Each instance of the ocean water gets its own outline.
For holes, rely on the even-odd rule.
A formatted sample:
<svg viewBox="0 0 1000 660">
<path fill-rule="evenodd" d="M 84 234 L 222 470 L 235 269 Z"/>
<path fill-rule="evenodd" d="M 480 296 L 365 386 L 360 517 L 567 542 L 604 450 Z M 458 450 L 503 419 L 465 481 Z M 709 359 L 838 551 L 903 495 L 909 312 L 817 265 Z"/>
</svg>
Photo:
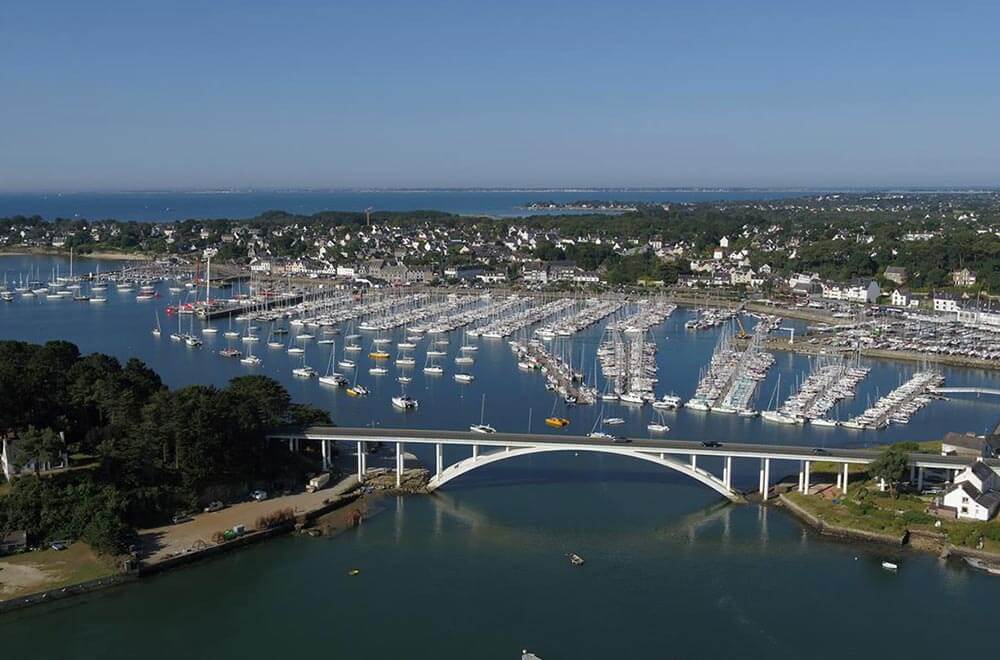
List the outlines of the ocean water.
<svg viewBox="0 0 1000 660">
<path fill-rule="evenodd" d="M 308 214 L 330 210 L 360 212 L 370 207 L 378 211 L 436 210 L 465 215 L 520 216 L 538 212 L 520 208 L 531 202 L 550 201 L 569 203 L 582 200 L 629 201 L 652 203 L 687 203 L 720 201 L 779 199 L 811 194 L 805 191 L 645 191 L 610 190 L 552 191 L 451 191 L 431 190 L 427 191 L 200 192 L 151 192 L 28 194 L 0 193 L 0 217 L 16 215 L 39 215 L 49 220 L 57 218 L 112 219 L 143 221 L 165 221 L 195 218 L 248 218 L 269 210 L 283 210 L 291 213 Z"/>
</svg>

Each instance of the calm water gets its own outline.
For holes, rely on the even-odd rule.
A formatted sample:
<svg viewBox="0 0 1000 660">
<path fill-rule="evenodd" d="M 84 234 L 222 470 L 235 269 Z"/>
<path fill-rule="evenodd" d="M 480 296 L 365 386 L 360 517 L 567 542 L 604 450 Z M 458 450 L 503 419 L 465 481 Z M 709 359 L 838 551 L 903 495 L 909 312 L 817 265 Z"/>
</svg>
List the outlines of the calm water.
<svg viewBox="0 0 1000 660">
<path fill-rule="evenodd" d="M 468 215 L 515 216 L 530 214 L 522 206 L 531 202 L 548 201 L 567 203 L 586 200 L 650 202 L 700 202 L 755 199 L 778 199 L 810 194 L 804 191 L 745 191 L 641 191 L 483 191 L 261 192 L 140 193 L 0 194 L 0 217 L 19 214 L 40 215 L 48 219 L 60 218 L 115 219 L 144 221 L 177 220 L 192 218 L 248 218 L 269 210 L 282 210 L 294 213 L 309 214 L 327 210 L 362 211 L 369 207 L 384 211 L 436 210 Z"/>
<path fill-rule="evenodd" d="M 982 648 L 979 635 L 941 635 L 940 630 L 982 630 L 991 622 L 999 582 L 958 565 L 907 552 L 899 575 L 884 574 L 878 563 L 893 551 L 844 545 L 818 539 L 780 511 L 750 506 L 720 506 L 714 493 L 683 477 L 625 458 L 600 455 L 548 454 L 503 462 L 458 479 L 434 497 L 387 501 L 387 510 L 353 532 L 331 539 L 285 539 L 82 602 L 26 613 L 0 622 L 6 648 L 51 656 L 172 658 L 184 653 L 229 658 L 293 651 L 362 657 L 514 658 L 524 645 L 546 658 L 667 657 L 818 657 L 869 656 L 886 645 L 886 630 L 906 630 L 891 639 L 900 652 L 957 652 Z M 563 408 L 544 387 L 542 376 L 518 371 L 505 341 L 479 340 L 474 384 L 462 386 L 450 379 L 461 338 L 453 335 L 443 377 L 425 377 L 420 369 L 427 341 L 419 346 L 410 393 L 421 400 L 420 410 L 404 414 L 392 410 L 389 399 L 399 391 L 394 367 L 381 380 L 367 374 L 368 333 L 358 381 L 370 386 L 373 395 L 358 400 L 289 374 L 300 361 L 261 345 L 262 372 L 283 381 L 296 399 L 325 407 L 339 424 L 462 429 L 479 420 L 481 396 L 486 395 L 486 421 L 507 432 L 531 430 L 558 433 L 540 423 L 553 409 L 573 420 L 568 432 L 589 432 L 599 407 Z M 41 300 L 0 305 L 0 337 L 37 341 L 64 337 L 83 349 L 143 359 L 171 385 L 224 382 L 250 370 L 215 353 L 227 343 L 220 333 L 196 351 L 170 341 L 166 287 L 160 300 L 141 303 L 110 291 L 107 305 Z M 736 417 L 683 411 L 666 415 L 671 437 L 824 445 L 863 445 L 903 439 L 933 439 L 949 430 L 981 432 L 996 421 L 998 406 L 986 398 L 932 403 L 905 425 L 881 433 L 781 427 Z M 682 327 L 692 310 L 681 309 L 653 332 L 659 347 L 660 391 L 690 396 L 719 332 L 691 333 Z M 835 416 L 846 418 L 906 378 L 914 366 L 875 361 L 871 376 Z M 781 377 L 781 399 L 810 363 L 807 358 L 781 353 L 759 396 L 764 407 Z M 597 326 L 573 338 L 565 347 L 589 373 L 602 329 Z M 654 411 L 608 404 L 604 414 L 625 417 L 624 435 L 642 437 Z M 948 384 L 1000 385 L 995 373 L 947 368 Z M 10 278 L 37 263 L 44 275 L 55 260 L 1 257 L 0 271 Z M 330 352 L 307 341 L 307 363 L 323 371 Z M 756 478 L 756 465 L 736 463 L 736 485 L 749 488 Z M 587 557 L 587 566 L 575 570 L 564 558 L 571 550 Z M 159 309 L 165 332 L 159 340 L 150 335 Z M 774 466 L 775 477 L 796 469 L 791 464 Z M 80 260 L 77 269 L 95 270 L 95 262 Z M 345 576 L 354 566 L 363 569 L 359 578 Z M 911 625 L 931 615 L 935 625 Z M 61 630 L 65 635 L 40 635 L 39 630 Z M 831 627 L 851 632 L 839 640 Z"/>
</svg>

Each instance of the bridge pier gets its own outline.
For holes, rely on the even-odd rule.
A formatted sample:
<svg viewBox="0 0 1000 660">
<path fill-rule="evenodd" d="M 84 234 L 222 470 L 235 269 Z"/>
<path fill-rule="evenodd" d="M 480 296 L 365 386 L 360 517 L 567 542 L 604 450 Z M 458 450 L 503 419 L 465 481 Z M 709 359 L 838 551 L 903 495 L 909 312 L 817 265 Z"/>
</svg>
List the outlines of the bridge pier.
<svg viewBox="0 0 1000 660">
<path fill-rule="evenodd" d="M 731 489 L 732 487 L 731 483 L 732 479 L 732 456 L 726 456 L 723 468 L 723 483 L 727 489 Z"/>
<path fill-rule="evenodd" d="M 799 493 L 803 492 L 804 474 L 804 462 L 800 460 L 799 463 L 797 489 Z"/>
<path fill-rule="evenodd" d="M 472 460 L 475 461 L 479 458 L 479 445 L 477 444 L 473 444 L 472 447 Z"/>
<path fill-rule="evenodd" d="M 811 461 L 806 460 L 808 461 L 804 461 L 804 476 L 802 490 L 801 492 L 804 494 L 808 494 L 810 487 L 810 477 Z"/>
<path fill-rule="evenodd" d="M 849 468 L 849 464 L 845 463 L 843 465 L 842 486 L 841 490 L 844 497 L 848 494 Z"/>
<path fill-rule="evenodd" d="M 692 470 L 696 470 L 697 468 L 697 456 L 696 454 L 692 454 L 690 458 L 690 463 Z"/>
<path fill-rule="evenodd" d="M 436 469 L 435 474 L 439 479 L 443 470 L 443 445 L 440 443 L 436 443 L 435 448 L 435 467 Z"/>
<path fill-rule="evenodd" d="M 403 470 L 403 442 L 396 442 L 396 487 L 397 489 L 401 487 L 402 474 Z"/>
<path fill-rule="evenodd" d="M 769 493 L 770 471 L 770 458 L 765 458 L 762 462 L 762 470 L 761 497 L 763 501 L 767 501 Z"/>
<path fill-rule="evenodd" d="M 924 472 L 924 467 L 919 467 L 917 473 L 917 482 L 918 492 L 922 492 L 923 488 Z"/>
<path fill-rule="evenodd" d="M 357 476 L 359 481 L 363 481 L 366 470 L 366 459 L 364 451 L 364 442 L 360 441 L 357 444 Z"/>
</svg>

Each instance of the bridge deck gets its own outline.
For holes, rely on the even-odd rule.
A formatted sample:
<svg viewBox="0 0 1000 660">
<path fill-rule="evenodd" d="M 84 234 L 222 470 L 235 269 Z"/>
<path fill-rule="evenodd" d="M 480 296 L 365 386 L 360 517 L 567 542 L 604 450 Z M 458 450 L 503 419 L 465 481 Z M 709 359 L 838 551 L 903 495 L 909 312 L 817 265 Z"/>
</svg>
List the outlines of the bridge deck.
<svg viewBox="0 0 1000 660">
<path fill-rule="evenodd" d="M 791 460 L 826 461 L 842 463 L 868 464 L 880 455 L 881 449 L 854 449 L 832 448 L 816 453 L 816 447 L 722 442 L 720 447 L 709 447 L 697 441 L 637 438 L 627 443 L 617 443 L 607 439 L 574 435 L 501 433 L 485 434 L 463 431 L 415 429 L 358 428 L 327 426 L 312 426 L 278 430 L 268 435 L 273 439 L 287 439 L 396 442 L 426 444 L 476 445 L 499 447 L 528 447 L 549 446 L 554 449 L 583 450 L 601 447 L 670 454 Z M 971 464 L 972 460 L 966 457 L 914 453 L 909 455 L 910 464 L 920 467 L 950 469 L 962 468 Z M 1000 468 L 1000 459 L 987 459 L 987 464 Z"/>
</svg>

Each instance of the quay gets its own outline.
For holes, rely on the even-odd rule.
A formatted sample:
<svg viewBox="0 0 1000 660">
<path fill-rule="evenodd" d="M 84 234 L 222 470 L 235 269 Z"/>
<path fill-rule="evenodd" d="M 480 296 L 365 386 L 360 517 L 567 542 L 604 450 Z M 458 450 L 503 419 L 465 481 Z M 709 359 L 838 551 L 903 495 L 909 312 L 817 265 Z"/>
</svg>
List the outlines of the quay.
<svg viewBox="0 0 1000 660">
<path fill-rule="evenodd" d="M 351 443 L 356 446 L 358 479 L 363 481 L 367 470 L 365 443 L 378 442 L 395 446 L 397 481 L 402 477 L 405 444 L 433 445 L 435 449 L 435 464 L 427 489 L 432 491 L 467 473 L 484 466 L 517 457 L 557 451 L 596 452 L 628 457 L 653 463 L 693 478 L 733 502 L 743 502 L 748 494 L 735 489 L 732 482 L 733 460 L 750 461 L 758 466 L 757 493 L 766 500 L 770 494 L 772 462 L 798 463 L 798 492 L 807 493 L 810 487 L 810 474 L 813 463 L 839 464 L 837 485 L 847 492 L 850 465 L 868 465 L 880 457 L 881 451 L 870 449 L 836 449 L 822 450 L 812 447 L 740 443 L 700 442 L 678 440 L 636 439 L 626 443 L 609 439 L 567 435 L 502 433 L 484 434 L 460 431 L 401 429 L 355 428 L 329 426 L 309 426 L 278 429 L 267 435 L 270 440 L 287 441 L 292 450 L 300 449 L 303 442 L 318 443 L 325 466 L 331 461 L 334 443 Z M 925 470 L 943 470 L 952 478 L 977 460 L 969 457 L 911 453 L 906 457 L 913 476 L 922 486 Z M 445 446 L 469 447 L 470 455 L 446 466 L 443 461 Z M 721 476 L 707 469 L 702 461 L 711 459 L 722 464 Z M 985 459 L 990 467 L 1000 467 L 1000 459 Z"/>
</svg>

